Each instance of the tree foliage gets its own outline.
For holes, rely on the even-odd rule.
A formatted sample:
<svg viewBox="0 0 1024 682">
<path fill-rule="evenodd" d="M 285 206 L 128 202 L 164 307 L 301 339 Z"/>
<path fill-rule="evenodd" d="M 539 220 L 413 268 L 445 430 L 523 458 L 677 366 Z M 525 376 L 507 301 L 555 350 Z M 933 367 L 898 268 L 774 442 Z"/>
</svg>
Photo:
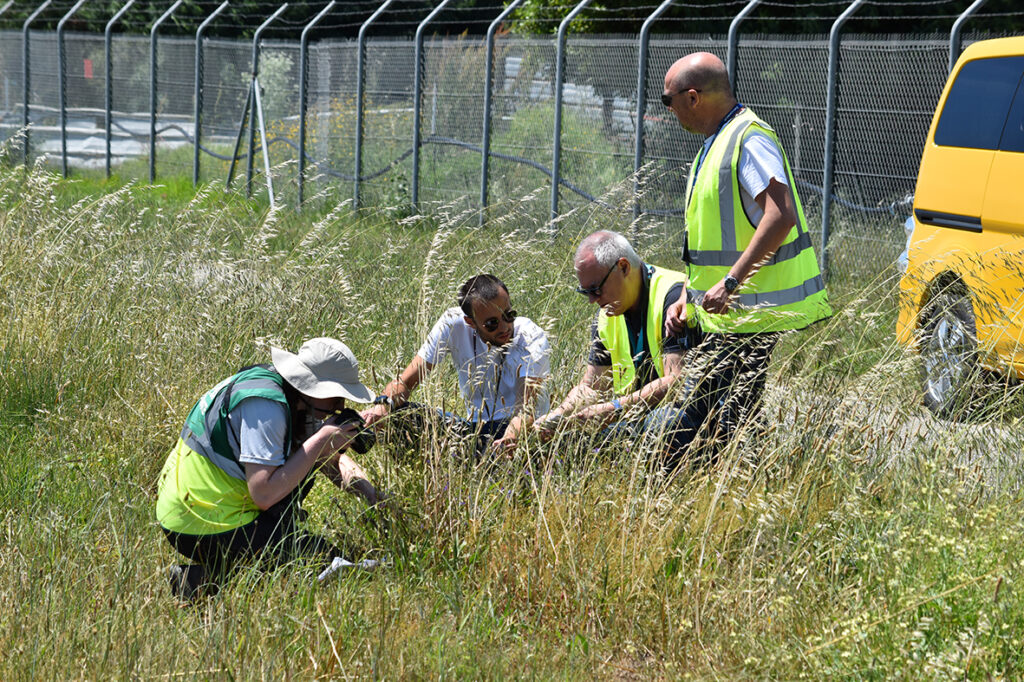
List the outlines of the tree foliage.
<svg viewBox="0 0 1024 682">
<path fill-rule="evenodd" d="M 948 33 L 956 17 L 970 5 L 970 0 L 920 0 L 916 2 L 871 2 L 859 9 L 846 30 L 858 33 Z M 852 0 L 822 0 L 818 2 L 778 1 L 761 4 L 744 25 L 744 33 L 826 34 L 832 23 Z M 748 0 L 679 0 L 652 26 L 655 33 L 725 35 L 733 17 L 745 6 Z M 586 8 L 572 26 L 572 33 L 613 34 L 636 34 L 659 1 L 597 0 Z M 432 29 L 441 34 L 483 34 L 505 4 L 500 0 L 455 0 L 437 19 Z M 508 30 L 527 35 L 552 34 L 579 0 L 525 0 L 508 24 Z M 282 4 L 282 0 L 234 0 L 210 29 L 210 34 L 225 37 L 247 37 Z M 989 0 L 968 25 L 969 30 L 997 33 L 1024 33 L 1024 9 L 1019 0 Z M 355 37 L 361 24 L 381 5 L 382 0 L 341 0 L 323 22 L 319 36 Z M 437 0 L 396 0 L 380 19 L 376 35 L 413 35 L 419 22 L 437 5 Z M 270 37 L 292 37 L 328 3 L 324 0 L 290 2 L 287 10 L 266 34 Z M 221 0 L 185 0 L 163 29 L 167 33 L 191 34 L 219 4 Z M 85 3 L 68 25 L 68 29 L 96 32 L 124 5 L 124 0 L 95 0 Z M 144 33 L 173 2 L 138 0 L 119 23 L 117 31 Z M 42 0 L 17 0 L 0 18 L 0 29 L 18 29 Z M 53 29 L 75 0 L 55 0 L 33 26 L 40 29 Z"/>
<path fill-rule="evenodd" d="M 209 29 L 209 34 L 224 37 L 250 37 L 258 26 L 284 4 L 284 0 L 231 0 L 230 4 Z M 487 24 L 502 10 L 500 0 L 455 0 L 437 19 L 433 29 L 442 34 L 485 33 Z M 319 37 L 351 38 L 356 36 L 360 26 L 382 4 L 383 0 L 340 0 L 319 26 Z M 412 35 L 419 23 L 438 4 L 433 0 L 396 0 L 380 18 L 375 34 Z M 328 4 L 326 0 L 288 2 L 288 7 L 267 31 L 267 37 L 297 37 L 304 26 Z M 200 23 L 221 4 L 221 0 L 185 0 L 162 29 L 163 33 L 192 35 Z M 85 4 L 68 23 L 69 30 L 102 31 L 107 21 L 124 5 L 126 0 L 95 0 Z M 172 0 L 157 1 L 137 0 L 115 28 L 119 32 L 144 33 L 172 4 Z M 16 0 L 12 7 L 0 17 L 0 28 L 18 30 L 42 0 Z M 36 29 L 53 29 L 62 16 L 72 7 L 74 0 L 55 0 L 32 25 Z M 0 0 L 0 8 L 6 3 Z"/>
<path fill-rule="evenodd" d="M 848 30 L 859 33 L 948 33 L 955 19 L 971 4 L 971 0 L 920 0 L 916 2 L 867 3 L 851 18 Z M 815 3 L 788 1 L 763 4 L 752 13 L 744 26 L 744 32 L 795 34 L 826 34 L 835 20 L 850 4 L 851 0 L 827 0 Z M 726 34 L 731 21 L 749 0 L 733 0 L 729 2 L 696 2 L 683 0 L 672 5 L 652 26 L 654 33 Z M 571 25 L 573 33 L 599 33 L 638 34 L 643 23 L 660 3 L 656 0 L 638 3 L 630 0 L 600 0 L 590 4 Z M 516 12 L 512 31 L 526 34 L 555 33 L 560 22 L 577 5 L 579 0 L 526 0 Z M 1024 32 L 1024 9 L 1019 0 L 989 0 L 971 21 L 971 29 L 997 32 Z"/>
</svg>

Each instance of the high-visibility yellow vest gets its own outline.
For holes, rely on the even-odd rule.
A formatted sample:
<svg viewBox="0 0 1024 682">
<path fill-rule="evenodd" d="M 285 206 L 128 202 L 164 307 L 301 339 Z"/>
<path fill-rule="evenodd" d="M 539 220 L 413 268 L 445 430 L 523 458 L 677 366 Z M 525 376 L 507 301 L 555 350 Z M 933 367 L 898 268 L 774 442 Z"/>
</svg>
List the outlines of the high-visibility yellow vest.
<svg viewBox="0 0 1024 682">
<path fill-rule="evenodd" d="M 176 445 L 169 454 L 158 480 L 157 521 L 166 529 L 184 534 L 205 535 L 228 531 L 251 522 L 261 512 L 251 497 L 237 449 L 229 435 L 228 415 L 244 400 L 255 396 L 284 404 L 286 417 L 285 457 L 290 454 L 291 430 L 291 414 L 283 388 L 283 378 L 269 366 L 254 366 L 243 370 L 209 390 L 192 408 Z"/>
<path fill-rule="evenodd" d="M 180 439 L 170 452 L 158 479 L 158 497 L 155 517 L 162 527 L 175 532 L 192 535 L 209 535 L 229 531 L 247 524 L 259 516 L 260 510 L 252 499 L 245 480 L 240 480 L 229 475 Z"/>
<path fill-rule="evenodd" d="M 696 306 L 697 319 L 704 331 L 714 333 L 753 333 L 800 329 L 832 314 L 790 165 L 773 130 L 748 109 L 743 109 L 718 132 L 695 177 L 698 164 L 695 159 L 687 182 L 686 237 L 688 256 L 687 271 L 692 300 L 699 301 L 708 290 L 724 279 L 754 236 L 756 227 L 747 216 L 741 200 L 738 167 L 743 139 L 757 131 L 767 135 L 779 148 L 797 212 L 797 222 L 773 256 L 742 284 L 732 308 L 725 314 L 711 314 Z"/>
<path fill-rule="evenodd" d="M 636 374 L 627 327 L 624 315 L 608 316 L 602 308 L 599 313 L 597 330 L 599 337 L 611 356 L 612 364 L 613 390 L 616 395 L 624 395 L 632 392 Z M 673 286 L 678 283 L 684 283 L 684 297 L 686 278 L 685 274 L 667 269 L 650 266 L 650 275 L 648 289 L 646 336 L 649 340 L 652 363 L 659 377 L 664 376 L 664 365 L 662 356 L 664 312 L 664 300 Z M 687 305 L 687 321 L 694 321 L 692 306 Z"/>
</svg>

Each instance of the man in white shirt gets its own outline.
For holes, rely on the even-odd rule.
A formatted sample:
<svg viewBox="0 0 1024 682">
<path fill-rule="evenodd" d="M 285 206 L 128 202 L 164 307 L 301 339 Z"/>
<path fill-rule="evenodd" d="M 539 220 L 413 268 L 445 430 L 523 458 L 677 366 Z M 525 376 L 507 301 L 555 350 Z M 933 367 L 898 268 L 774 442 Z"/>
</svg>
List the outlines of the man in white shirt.
<svg viewBox="0 0 1024 682">
<path fill-rule="evenodd" d="M 416 355 L 398 377 L 386 386 L 373 407 L 361 413 L 368 426 L 374 424 L 394 410 L 400 410 L 407 405 L 410 394 L 447 355 L 458 373 L 460 392 L 465 402 L 466 418 L 445 414 L 443 418 L 452 428 L 466 435 L 477 434 L 479 449 L 491 442 L 496 449 L 512 449 L 520 436 L 532 423 L 534 415 L 546 412 L 550 404 L 543 383 L 550 373 L 550 347 L 545 332 L 531 320 L 518 316 L 511 304 L 508 289 L 500 279 L 490 274 L 479 274 L 466 281 L 457 293 L 458 306 L 446 310 L 435 324 Z"/>
</svg>

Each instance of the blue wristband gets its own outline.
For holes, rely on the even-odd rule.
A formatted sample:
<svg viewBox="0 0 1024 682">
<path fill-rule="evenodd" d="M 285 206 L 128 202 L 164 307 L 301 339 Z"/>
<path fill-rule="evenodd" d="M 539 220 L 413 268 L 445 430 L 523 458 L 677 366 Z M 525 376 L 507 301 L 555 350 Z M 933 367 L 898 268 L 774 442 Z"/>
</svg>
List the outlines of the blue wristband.
<svg viewBox="0 0 1024 682">
<path fill-rule="evenodd" d="M 618 398 L 614 398 L 611 402 L 611 403 L 616 411 L 620 411 L 624 408 L 623 407 L 619 399 Z"/>
</svg>

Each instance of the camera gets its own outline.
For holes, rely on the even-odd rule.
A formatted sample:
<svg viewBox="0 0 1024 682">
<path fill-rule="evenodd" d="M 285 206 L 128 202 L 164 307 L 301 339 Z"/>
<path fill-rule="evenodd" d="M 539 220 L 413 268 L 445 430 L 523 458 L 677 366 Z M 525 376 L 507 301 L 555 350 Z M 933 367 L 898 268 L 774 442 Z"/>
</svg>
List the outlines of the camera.
<svg viewBox="0 0 1024 682">
<path fill-rule="evenodd" d="M 376 437 L 373 431 L 363 427 L 365 423 L 361 416 L 353 409 L 349 408 L 345 408 L 323 422 L 329 424 L 341 427 L 351 424 L 361 427 L 355 437 L 352 441 L 350 447 L 359 454 L 364 454 L 370 450 L 376 443 Z"/>
</svg>

